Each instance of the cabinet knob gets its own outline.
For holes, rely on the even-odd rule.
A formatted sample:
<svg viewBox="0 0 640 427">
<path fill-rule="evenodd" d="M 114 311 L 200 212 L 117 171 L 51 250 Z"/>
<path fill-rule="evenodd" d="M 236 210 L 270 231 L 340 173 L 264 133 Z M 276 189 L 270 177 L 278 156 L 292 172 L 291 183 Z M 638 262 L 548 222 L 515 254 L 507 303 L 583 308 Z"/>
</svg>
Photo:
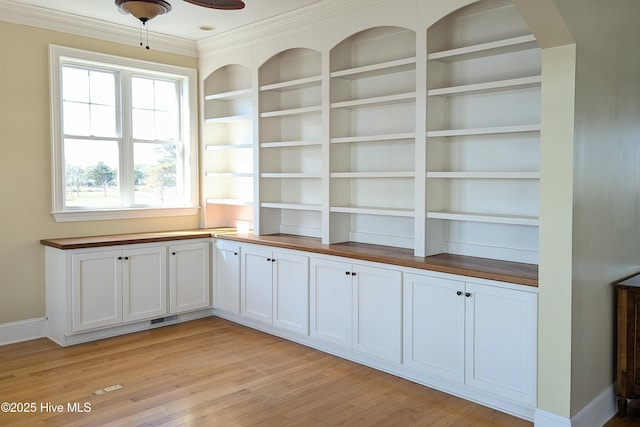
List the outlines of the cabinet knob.
<svg viewBox="0 0 640 427">
<path fill-rule="evenodd" d="M 127 260 L 130 258 L 128 257 L 123 258 L 126 260 Z"/>
<path fill-rule="evenodd" d="M 348 276 L 352 273 L 348 271 L 347 271 L 344 273 Z"/>
<path fill-rule="evenodd" d="M 471 297 L 472 294 L 468 292 L 466 292 L 465 295 L 465 297 Z"/>
<path fill-rule="evenodd" d="M 176 255 L 176 252 L 172 252 L 172 255 Z"/>
<path fill-rule="evenodd" d="M 356 272 L 351 272 L 351 276 L 356 276 Z"/>
<path fill-rule="evenodd" d="M 268 258 L 266 259 L 268 263 L 269 262 L 271 261 L 271 258 Z"/>
<path fill-rule="evenodd" d="M 237 256 L 238 254 L 238 252 L 234 252 L 234 256 Z"/>
<path fill-rule="evenodd" d="M 120 260 L 124 259 L 120 256 L 116 259 Z"/>
<path fill-rule="evenodd" d="M 276 259 L 271 259 L 271 262 L 276 262 Z"/>
<path fill-rule="evenodd" d="M 463 295 L 462 294 L 462 291 L 457 291 L 456 295 L 457 294 L 459 296 Z"/>
</svg>

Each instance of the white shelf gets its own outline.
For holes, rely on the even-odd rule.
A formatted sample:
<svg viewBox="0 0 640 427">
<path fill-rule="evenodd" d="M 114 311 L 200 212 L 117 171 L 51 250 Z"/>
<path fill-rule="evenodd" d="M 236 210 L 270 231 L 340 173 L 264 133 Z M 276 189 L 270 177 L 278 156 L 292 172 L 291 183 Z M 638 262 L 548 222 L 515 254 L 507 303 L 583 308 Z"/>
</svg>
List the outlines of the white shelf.
<svg viewBox="0 0 640 427">
<path fill-rule="evenodd" d="M 331 104 L 331 108 L 350 108 L 375 105 L 390 105 L 400 103 L 405 103 L 412 100 L 415 101 L 416 96 L 416 92 L 408 92 L 410 93 L 405 93 L 376 97 L 353 100 L 347 101 L 335 102 Z"/>
<path fill-rule="evenodd" d="M 415 212 L 411 209 L 385 208 L 375 207 L 343 206 L 330 206 L 330 212 L 337 213 L 362 214 L 380 216 L 406 217 L 411 218 L 415 217 Z"/>
<path fill-rule="evenodd" d="M 431 178 L 458 179 L 522 179 L 535 180 L 540 178 L 540 172 L 427 172 L 426 177 Z"/>
<path fill-rule="evenodd" d="M 226 92 L 208 95 L 204 97 L 206 101 L 215 100 L 230 100 L 250 97 L 252 93 L 252 88 L 245 88 L 247 89 L 242 89 Z"/>
<path fill-rule="evenodd" d="M 355 143 L 368 142 L 387 141 L 410 140 L 415 140 L 415 132 L 410 132 L 406 133 L 383 134 L 379 135 L 357 136 L 337 137 L 331 138 L 330 142 L 333 144 L 346 143 Z"/>
<path fill-rule="evenodd" d="M 247 121 L 251 119 L 251 115 L 236 115 L 232 116 L 226 116 L 220 117 L 208 118 L 204 121 L 208 124 L 217 123 L 232 123 L 244 121 Z"/>
<path fill-rule="evenodd" d="M 452 49 L 428 54 L 428 60 L 436 60 L 444 62 L 452 62 L 482 57 L 536 48 L 538 47 L 535 36 L 531 35 L 525 35 L 491 42 Z"/>
<path fill-rule="evenodd" d="M 439 219 L 455 221 L 481 222 L 488 223 L 516 225 L 533 226 L 539 226 L 539 218 L 532 216 L 518 216 L 512 215 L 490 214 L 445 211 L 431 211 L 427 213 L 427 218 L 432 219 Z"/>
<path fill-rule="evenodd" d="M 314 106 L 297 108 L 284 110 L 278 110 L 260 113 L 260 118 L 278 117 L 287 116 L 304 115 L 317 113 L 321 111 L 321 107 L 319 104 L 318 106 Z"/>
<path fill-rule="evenodd" d="M 210 198 L 206 200 L 207 204 L 229 205 L 230 206 L 249 206 L 253 205 L 253 202 L 244 200 L 227 198 L 222 198 L 218 199 L 214 198 Z"/>
<path fill-rule="evenodd" d="M 282 179 L 319 179 L 322 177 L 318 174 L 298 173 L 261 173 L 260 176 L 261 178 Z"/>
<path fill-rule="evenodd" d="M 282 91 L 302 89 L 306 88 L 311 87 L 319 86 L 323 77 L 319 75 L 315 76 L 287 81 L 264 85 L 260 87 L 260 91 Z"/>
<path fill-rule="evenodd" d="M 253 144 L 227 144 L 223 145 L 207 145 L 206 148 L 207 151 L 217 151 L 228 150 L 245 149 L 249 149 L 253 148 Z"/>
<path fill-rule="evenodd" d="M 321 205 L 298 204 L 294 203 L 276 202 L 263 202 L 259 205 L 263 208 L 282 209 L 288 210 L 309 211 L 321 211 Z"/>
<path fill-rule="evenodd" d="M 330 178 L 415 178 L 415 172 L 403 171 L 398 171 L 396 172 L 335 172 L 330 174 Z"/>
<path fill-rule="evenodd" d="M 492 134 L 517 133 L 530 132 L 539 132 L 541 128 L 539 124 L 531 124 L 527 125 L 519 125 L 505 126 L 481 128 L 460 129 L 438 130 L 427 131 L 426 135 L 428 138 L 435 137 L 460 136 L 485 135 Z"/>
<path fill-rule="evenodd" d="M 341 78 L 354 79 L 363 78 L 403 71 L 414 70 L 416 65 L 416 56 L 397 60 L 374 64 L 331 72 L 330 77 L 335 78 Z"/>
<path fill-rule="evenodd" d="M 451 96 L 473 94 L 487 92 L 492 92 L 500 90 L 511 90 L 537 87 L 541 87 L 541 76 L 532 76 L 526 77 L 505 80 L 449 87 L 428 90 L 428 96 Z"/>
<path fill-rule="evenodd" d="M 207 172 L 206 175 L 208 177 L 229 178 L 249 178 L 254 177 L 252 173 L 227 172 Z"/>
<path fill-rule="evenodd" d="M 318 141 L 280 141 L 276 142 L 264 142 L 260 143 L 260 148 L 269 148 L 290 147 L 316 146 L 323 144 Z"/>
</svg>

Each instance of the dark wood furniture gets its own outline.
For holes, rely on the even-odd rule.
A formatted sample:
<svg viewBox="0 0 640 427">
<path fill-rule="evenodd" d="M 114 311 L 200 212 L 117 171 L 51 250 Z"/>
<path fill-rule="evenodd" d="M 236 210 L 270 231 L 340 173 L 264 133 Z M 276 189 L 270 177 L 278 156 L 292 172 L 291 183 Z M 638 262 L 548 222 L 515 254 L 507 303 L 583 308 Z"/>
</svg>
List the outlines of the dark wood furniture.
<svg viewBox="0 0 640 427">
<path fill-rule="evenodd" d="M 616 379 L 616 390 L 618 410 L 618 414 L 621 418 L 626 416 L 628 400 L 640 398 L 640 273 L 615 284 L 617 304 L 617 336 Z"/>
</svg>

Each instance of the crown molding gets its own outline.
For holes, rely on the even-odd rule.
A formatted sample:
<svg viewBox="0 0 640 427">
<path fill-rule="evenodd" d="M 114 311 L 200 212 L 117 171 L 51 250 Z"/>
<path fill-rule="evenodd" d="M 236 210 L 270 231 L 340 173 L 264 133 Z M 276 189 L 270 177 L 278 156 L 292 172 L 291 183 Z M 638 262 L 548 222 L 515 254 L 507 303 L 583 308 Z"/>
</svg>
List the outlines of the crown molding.
<svg viewBox="0 0 640 427">
<path fill-rule="evenodd" d="M 139 31 L 125 26 L 106 22 L 98 20 L 55 11 L 18 3 L 8 0 L 0 0 L 0 21 L 30 26 L 112 42 L 128 45 L 136 45 L 139 38 Z M 199 56 L 195 41 L 149 32 L 149 43 L 155 50 L 193 57 Z"/>
<path fill-rule="evenodd" d="M 254 43 L 258 40 L 262 40 L 277 36 L 282 36 L 290 32 L 296 32 L 306 27 L 316 25 L 329 19 L 342 16 L 367 8 L 380 5 L 388 4 L 388 0 L 351 0 L 346 2 L 342 0 L 322 0 L 303 8 L 270 18 L 197 41 L 198 58 L 202 58 L 221 53 L 227 50 Z"/>
</svg>

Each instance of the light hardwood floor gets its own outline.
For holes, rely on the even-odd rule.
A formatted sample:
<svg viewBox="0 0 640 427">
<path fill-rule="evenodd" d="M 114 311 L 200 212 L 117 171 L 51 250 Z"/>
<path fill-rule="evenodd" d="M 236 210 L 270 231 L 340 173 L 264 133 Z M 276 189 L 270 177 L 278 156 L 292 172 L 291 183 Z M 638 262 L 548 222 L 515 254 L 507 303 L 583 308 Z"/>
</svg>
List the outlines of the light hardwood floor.
<svg viewBox="0 0 640 427">
<path fill-rule="evenodd" d="M 62 348 L 46 339 L 42 339 L 0 347 L 0 402 L 11 402 L 36 411 L 31 413 L 0 413 L 0 425 L 39 425 L 56 426 L 87 425 L 284 426 L 487 426 L 531 427 L 532 423 L 312 349 L 217 318 L 207 318 L 186 323 L 70 347 Z M 101 395 L 94 395 L 93 391 L 118 384 L 123 388 Z M 46 412 L 46 403 L 63 406 L 62 413 Z M 70 412 L 76 402 L 81 409 L 86 403 L 91 412 Z"/>
</svg>

